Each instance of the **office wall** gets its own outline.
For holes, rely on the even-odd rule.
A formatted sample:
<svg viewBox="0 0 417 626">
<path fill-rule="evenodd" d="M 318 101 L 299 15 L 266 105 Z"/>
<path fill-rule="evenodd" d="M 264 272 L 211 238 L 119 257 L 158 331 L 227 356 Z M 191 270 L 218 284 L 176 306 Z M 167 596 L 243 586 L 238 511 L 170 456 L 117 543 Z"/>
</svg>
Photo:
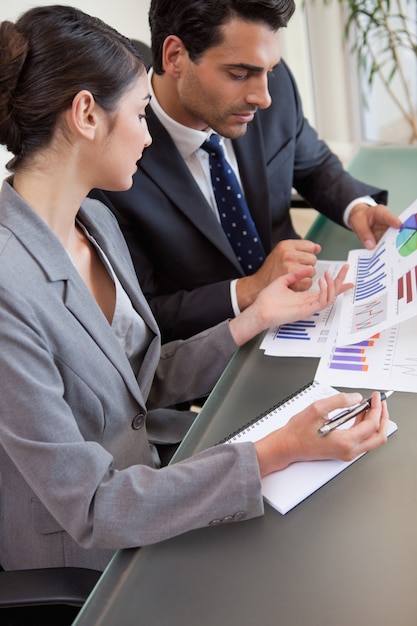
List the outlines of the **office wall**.
<svg viewBox="0 0 417 626">
<path fill-rule="evenodd" d="M 113 2 L 103 2 L 103 0 L 56 0 L 56 2 L 49 0 L 9 0 L 9 2 L 3 1 L 0 4 L 0 20 L 9 19 L 14 20 L 23 12 L 35 6 L 45 6 L 53 4 L 72 5 L 90 14 L 97 16 L 110 24 L 127 36 L 135 38 L 140 38 L 149 42 L 149 33 L 147 16 L 150 3 L 150 0 L 116 0 Z"/>
<path fill-rule="evenodd" d="M 151 0 L 117 0 L 113 2 L 103 2 L 103 0 L 75 0 L 71 1 L 65 0 L 30 0 L 1 0 L 0 5 L 0 21 L 7 20 L 16 20 L 20 14 L 34 6 L 44 6 L 52 4 L 72 5 L 90 14 L 97 16 L 113 26 L 126 36 L 142 40 L 149 44 L 150 40 L 147 14 Z M 10 157 L 4 147 L 0 145 L 0 180 L 6 175 L 5 164 Z"/>
<path fill-rule="evenodd" d="M 323 138 L 330 141 L 343 142 L 350 141 L 351 134 L 349 130 L 350 115 L 348 99 L 340 96 L 346 94 L 343 82 L 345 74 L 341 54 L 340 43 L 342 39 L 340 21 L 335 8 L 327 8 L 325 26 L 326 31 L 333 33 L 332 40 L 336 46 L 335 54 L 329 53 L 329 38 L 326 38 L 325 52 L 316 45 L 312 51 L 310 29 L 317 22 L 320 35 L 317 39 L 319 44 L 322 37 L 322 17 L 314 19 L 307 14 L 305 4 L 297 2 L 297 9 L 287 28 L 281 31 L 281 54 L 289 64 L 297 80 L 303 102 L 304 112 L 309 121 L 316 127 Z M 126 35 L 150 43 L 148 20 L 149 0 L 119 0 L 109 3 L 98 0 L 56 0 L 64 4 L 70 4 L 99 17 Z M 12 0 L 0 2 L 0 21 L 7 19 L 15 20 L 22 12 L 33 6 L 53 4 L 53 0 Z M 0 181 L 6 173 L 4 166 L 11 156 L 0 145 Z M 316 5 L 308 8 L 310 14 L 313 10 L 320 15 L 324 8 Z M 313 86 L 312 74 L 315 78 Z M 326 71 L 321 70 L 326 66 Z"/>
</svg>

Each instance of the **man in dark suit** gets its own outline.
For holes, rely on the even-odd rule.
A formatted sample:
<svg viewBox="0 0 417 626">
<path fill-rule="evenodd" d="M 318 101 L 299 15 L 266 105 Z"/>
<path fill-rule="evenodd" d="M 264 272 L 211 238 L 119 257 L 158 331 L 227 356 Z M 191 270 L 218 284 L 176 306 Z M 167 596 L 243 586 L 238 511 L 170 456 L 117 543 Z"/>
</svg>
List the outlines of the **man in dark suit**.
<svg viewBox="0 0 417 626">
<path fill-rule="evenodd" d="M 293 186 L 314 208 L 333 220 L 352 229 L 366 247 L 372 248 L 387 226 L 399 227 L 400 223 L 382 204 L 388 199 L 386 193 L 352 178 L 304 118 L 300 98 L 293 76 L 280 55 L 279 30 L 286 25 L 294 10 L 294 0 L 152 0 L 149 14 L 152 37 L 153 67 L 150 73 L 152 98 L 148 111 L 148 126 L 154 142 L 144 154 L 130 190 L 122 193 L 95 191 L 94 195 L 105 202 L 117 216 L 128 243 L 142 288 L 160 325 L 164 341 L 187 337 L 243 310 L 263 287 L 276 277 L 303 265 L 315 265 L 319 246 L 298 237 L 291 222 L 289 211 Z M 222 228 L 210 180 L 208 155 L 200 146 L 214 131 L 222 137 L 227 160 L 238 176 L 266 256 L 261 268 L 245 274 Z M 306 279 L 297 288 L 307 289 L 312 282 Z"/>
</svg>

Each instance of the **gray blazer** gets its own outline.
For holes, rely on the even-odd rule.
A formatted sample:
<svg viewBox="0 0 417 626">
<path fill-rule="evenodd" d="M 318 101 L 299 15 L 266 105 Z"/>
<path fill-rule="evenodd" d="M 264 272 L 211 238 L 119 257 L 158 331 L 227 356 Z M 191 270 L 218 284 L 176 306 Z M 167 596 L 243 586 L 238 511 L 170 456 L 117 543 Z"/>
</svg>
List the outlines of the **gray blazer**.
<svg viewBox="0 0 417 626">
<path fill-rule="evenodd" d="M 59 566 L 104 568 L 115 549 L 150 544 L 217 520 L 231 521 L 263 514 L 258 464 L 252 444 L 218 446 L 179 464 L 156 470 L 151 457 L 149 442 L 179 442 L 190 425 L 188 414 L 154 409 L 208 393 L 236 347 L 225 322 L 190 340 L 165 344 L 161 352 L 159 331 L 138 284 L 128 251 L 113 215 L 96 200 L 85 200 L 78 217 L 103 249 L 134 306 L 151 331 L 151 338 L 136 379 L 119 342 L 59 241 L 42 220 L 5 181 L 0 194 L 0 475 L 1 481 L 0 564 L 6 569 Z"/>
</svg>

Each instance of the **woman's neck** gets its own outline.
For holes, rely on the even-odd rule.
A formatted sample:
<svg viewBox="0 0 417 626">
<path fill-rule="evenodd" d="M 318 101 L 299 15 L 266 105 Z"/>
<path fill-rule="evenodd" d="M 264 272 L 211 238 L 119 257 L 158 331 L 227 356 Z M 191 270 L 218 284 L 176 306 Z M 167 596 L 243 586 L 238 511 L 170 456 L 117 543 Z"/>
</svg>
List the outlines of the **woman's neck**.
<svg viewBox="0 0 417 626">
<path fill-rule="evenodd" d="M 59 169 L 54 166 L 53 171 L 40 168 L 28 168 L 16 173 L 13 178 L 13 186 L 15 190 L 47 224 L 60 240 L 65 248 L 74 239 L 75 219 L 87 191 L 81 190 L 81 185 L 76 183 L 70 169 L 66 167 Z"/>
</svg>

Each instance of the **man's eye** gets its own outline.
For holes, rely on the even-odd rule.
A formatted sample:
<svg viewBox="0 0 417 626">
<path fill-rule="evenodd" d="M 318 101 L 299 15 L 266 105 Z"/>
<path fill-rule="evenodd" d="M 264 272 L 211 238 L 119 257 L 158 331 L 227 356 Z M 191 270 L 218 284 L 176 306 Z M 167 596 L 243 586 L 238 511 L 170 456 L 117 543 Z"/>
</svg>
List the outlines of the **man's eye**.
<svg viewBox="0 0 417 626">
<path fill-rule="evenodd" d="M 233 79 L 239 81 L 244 80 L 248 78 L 248 73 L 246 72 L 242 74 L 243 73 L 239 73 L 231 72 L 230 74 Z"/>
</svg>

